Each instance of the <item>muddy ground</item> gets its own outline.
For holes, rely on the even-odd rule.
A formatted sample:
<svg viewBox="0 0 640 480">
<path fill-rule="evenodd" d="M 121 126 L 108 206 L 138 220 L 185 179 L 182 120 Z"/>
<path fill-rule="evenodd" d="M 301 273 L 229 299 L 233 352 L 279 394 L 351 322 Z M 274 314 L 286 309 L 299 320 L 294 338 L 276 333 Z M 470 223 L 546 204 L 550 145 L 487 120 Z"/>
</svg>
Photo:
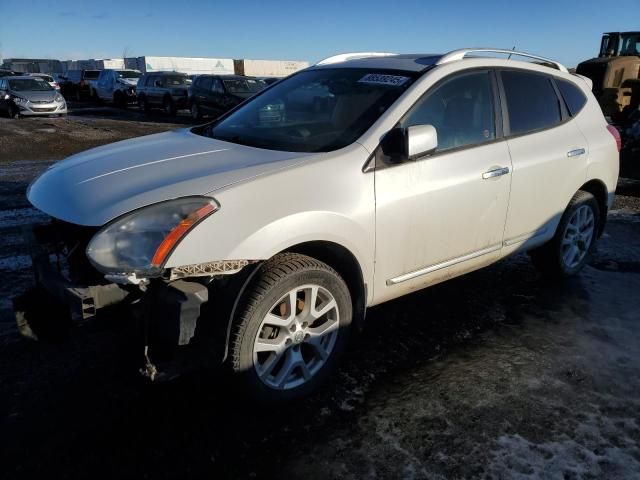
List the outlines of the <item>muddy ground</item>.
<svg viewBox="0 0 640 480">
<path fill-rule="evenodd" d="M 30 285 L 29 261 L 19 239 L 19 226 L 39 218 L 23 197 L 27 183 L 53 160 L 91 146 L 175 126 L 161 115 L 149 122 L 135 113 L 114 113 L 107 119 L 103 113 L 56 119 L 24 119 L 12 124 L 0 118 L 0 232 L 2 239 L 0 266 L 0 466 L 1 478 L 310 478 L 314 479 L 405 478 L 640 478 L 640 181 L 621 180 L 609 224 L 591 264 L 578 278 L 554 284 L 540 278 L 525 255 L 515 256 L 486 269 L 369 310 L 366 331 L 349 353 L 340 374 L 316 397 L 285 407 L 267 409 L 229 399 L 226 379 L 217 371 L 201 372 L 167 384 L 149 387 L 141 384 L 121 355 L 127 340 L 126 325 L 117 318 L 85 325 L 57 342 L 34 343 L 20 337 L 13 323 L 9 299 Z"/>
</svg>

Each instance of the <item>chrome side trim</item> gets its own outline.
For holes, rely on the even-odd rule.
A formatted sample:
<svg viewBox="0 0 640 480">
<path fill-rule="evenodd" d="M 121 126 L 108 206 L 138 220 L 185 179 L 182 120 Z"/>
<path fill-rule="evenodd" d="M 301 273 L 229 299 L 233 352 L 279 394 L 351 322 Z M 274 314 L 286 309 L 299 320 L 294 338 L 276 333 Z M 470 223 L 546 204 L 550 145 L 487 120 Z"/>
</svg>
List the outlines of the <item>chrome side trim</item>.
<svg viewBox="0 0 640 480">
<path fill-rule="evenodd" d="M 502 244 L 494 245 L 481 250 L 470 253 L 460 257 L 458 257 L 418 270 L 404 274 L 386 281 L 387 286 L 395 285 L 418 277 L 462 262 L 467 261 L 480 256 L 500 250 L 502 248 Z"/>
<path fill-rule="evenodd" d="M 529 232 L 507 239 L 503 241 L 504 246 L 509 246 L 526 241 L 527 240 L 543 235 L 548 231 L 548 227 L 542 228 L 544 229 Z"/>
</svg>

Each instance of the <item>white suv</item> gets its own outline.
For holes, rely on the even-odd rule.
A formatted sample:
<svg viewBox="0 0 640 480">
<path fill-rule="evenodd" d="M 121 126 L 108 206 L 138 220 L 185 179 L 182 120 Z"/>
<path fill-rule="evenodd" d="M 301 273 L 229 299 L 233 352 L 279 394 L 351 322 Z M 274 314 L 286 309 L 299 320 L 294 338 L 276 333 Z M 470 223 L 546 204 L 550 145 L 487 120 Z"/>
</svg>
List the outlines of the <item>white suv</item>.
<svg viewBox="0 0 640 480">
<path fill-rule="evenodd" d="M 137 101 L 136 88 L 139 78 L 143 75 L 138 70 L 123 70 L 105 69 L 100 72 L 99 77 L 95 80 L 90 81 L 90 96 L 97 102 L 113 102 L 114 106 L 125 107 L 130 103 L 134 103 Z"/>
<path fill-rule="evenodd" d="M 617 131 L 608 127 L 586 79 L 569 73 L 561 64 L 533 56 L 535 63 L 478 56 L 484 52 L 533 57 L 512 51 L 468 49 L 439 55 L 346 54 L 326 60 L 274 84 L 210 124 L 121 142 L 75 155 L 47 170 L 29 187 L 28 200 L 55 219 L 48 225 L 35 228 L 31 241 L 38 280 L 85 319 L 111 303 L 130 303 L 147 326 L 143 372 L 153 379 L 170 370 L 171 360 L 197 350 L 202 358 L 227 362 L 239 383 L 261 399 L 282 400 L 309 393 L 331 374 L 352 332 L 360 327 L 367 308 L 493 263 L 514 252 L 527 251 L 545 274 L 572 275 L 584 266 L 602 229 L 613 199 L 618 173 Z M 64 265 L 59 273 L 36 246 L 55 238 Z"/>
</svg>

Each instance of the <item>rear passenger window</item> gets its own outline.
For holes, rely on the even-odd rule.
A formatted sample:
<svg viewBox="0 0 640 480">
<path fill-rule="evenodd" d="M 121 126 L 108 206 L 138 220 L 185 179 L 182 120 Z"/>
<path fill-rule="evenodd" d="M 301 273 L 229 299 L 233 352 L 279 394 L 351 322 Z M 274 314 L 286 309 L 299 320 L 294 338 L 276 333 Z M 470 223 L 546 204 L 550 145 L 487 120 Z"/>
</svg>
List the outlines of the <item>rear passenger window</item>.
<svg viewBox="0 0 640 480">
<path fill-rule="evenodd" d="M 560 102 L 558 97 L 549 77 L 545 75 L 514 71 L 502 71 L 501 75 L 505 93 L 509 118 L 510 130 L 511 135 L 522 134 L 551 127 L 560 123 L 562 119 Z"/>
<path fill-rule="evenodd" d="M 479 144 L 492 140 L 496 138 L 495 128 L 494 105 L 490 78 L 488 72 L 483 71 L 464 74 L 448 80 L 428 93 L 414 105 L 407 115 L 401 122 L 402 127 L 428 124 L 434 126 L 437 132 L 438 140 L 437 151 Z"/>
<path fill-rule="evenodd" d="M 580 88 L 569 81 L 563 80 L 556 78 L 556 83 L 562 95 L 571 116 L 576 116 L 581 110 L 587 102 L 587 98 Z"/>
</svg>

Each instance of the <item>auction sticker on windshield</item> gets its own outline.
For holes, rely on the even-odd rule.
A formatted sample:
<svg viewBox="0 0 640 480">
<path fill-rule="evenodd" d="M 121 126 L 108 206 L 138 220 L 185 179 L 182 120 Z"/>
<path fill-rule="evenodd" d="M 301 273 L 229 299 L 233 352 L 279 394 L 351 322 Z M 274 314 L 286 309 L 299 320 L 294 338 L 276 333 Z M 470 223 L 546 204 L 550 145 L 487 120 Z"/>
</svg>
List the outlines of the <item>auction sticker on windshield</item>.
<svg viewBox="0 0 640 480">
<path fill-rule="evenodd" d="M 367 74 L 357 82 L 362 83 L 375 84 L 395 86 L 400 86 L 404 84 L 409 78 L 409 77 L 381 74 Z"/>
</svg>

